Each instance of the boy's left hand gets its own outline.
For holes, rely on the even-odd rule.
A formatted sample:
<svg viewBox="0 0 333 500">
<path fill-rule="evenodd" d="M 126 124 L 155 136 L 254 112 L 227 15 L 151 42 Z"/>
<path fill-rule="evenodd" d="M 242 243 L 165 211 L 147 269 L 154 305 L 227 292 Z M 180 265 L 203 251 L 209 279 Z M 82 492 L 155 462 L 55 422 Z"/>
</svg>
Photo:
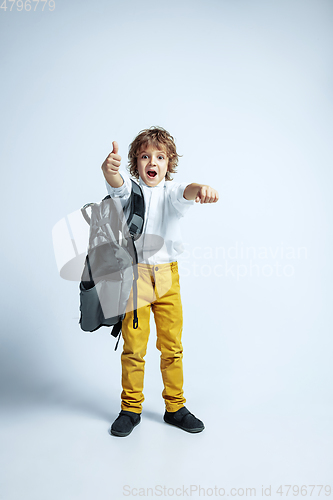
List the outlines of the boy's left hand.
<svg viewBox="0 0 333 500">
<path fill-rule="evenodd" d="M 201 185 L 196 195 L 195 202 L 198 203 L 198 202 L 203 203 L 213 203 L 218 201 L 219 197 L 218 192 L 214 189 L 211 187 L 207 185 Z"/>
</svg>

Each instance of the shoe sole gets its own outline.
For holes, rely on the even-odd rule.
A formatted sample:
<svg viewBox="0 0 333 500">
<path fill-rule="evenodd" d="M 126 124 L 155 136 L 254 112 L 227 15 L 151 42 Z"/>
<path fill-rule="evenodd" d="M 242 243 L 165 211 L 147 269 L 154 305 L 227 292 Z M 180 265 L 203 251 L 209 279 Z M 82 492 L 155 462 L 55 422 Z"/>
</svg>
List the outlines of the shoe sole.
<svg viewBox="0 0 333 500">
<path fill-rule="evenodd" d="M 164 422 L 170 425 L 175 426 L 187 432 L 192 433 L 197 433 L 202 432 L 205 428 L 206 427 L 192 429 L 188 429 L 178 424 L 169 422 L 165 420 L 164 421 Z"/>
<path fill-rule="evenodd" d="M 131 433 L 136 426 L 139 425 L 140 421 L 138 423 L 134 424 L 133 428 L 127 433 L 122 433 L 117 431 L 113 431 L 111 426 L 109 433 L 111 435 L 119 437 L 125 437 L 131 434 Z"/>
</svg>

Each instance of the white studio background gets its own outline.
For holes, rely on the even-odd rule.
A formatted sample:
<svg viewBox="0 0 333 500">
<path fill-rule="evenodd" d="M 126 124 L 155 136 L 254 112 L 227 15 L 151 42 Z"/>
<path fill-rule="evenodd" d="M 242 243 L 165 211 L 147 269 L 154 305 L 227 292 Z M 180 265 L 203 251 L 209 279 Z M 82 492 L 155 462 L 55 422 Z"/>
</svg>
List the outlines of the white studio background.
<svg viewBox="0 0 333 500">
<path fill-rule="evenodd" d="M 24 4 L 9 2 L 0 9 L 1 49 L 1 200 L 2 204 L 1 381 L 3 408 L 0 497 L 9 500 L 27 499 L 102 500 L 132 496 L 164 484 L 163 497 L 177 496 L 175 488 L 192 485 L 191 496 L 199 496 L 199 484 L 209 497 L 211 487 L 255 488 L 259 497 L 271 484 L 271 497 L 282 498 L 276 491 L 279 485 L 333 485 L 332 470 L 332 210 L 332 93 L 333 1 L 325 0 L 121 1 L 85 2 L 57 0 L 53 3 Z M 107 194 L 100 166 L 117 139 L 125 167 L 129 144 L 140 130 L 155 124 L 165 127 L 175 138 L 181 158 L 175 181 L 208 183 L 220 192 L 218 204 L 193 206 L 181 223 L 186 250 L 180 260 L 184 321 L 184 361 L 186 406 L 207 424 L 204 432 L 194 437 L 164 424 L 159 360 L 152 331 L 147 357 L 143 422 L 124 440 L 111 438 L 106 431 L 120 409 L 120 353 L 106 329 L 89 335 L 78 327 L 78 283 L 60 279 L 52 247 L 52 229 L 57 222 L 89 201 L 99 201 Z"/>
</svg>

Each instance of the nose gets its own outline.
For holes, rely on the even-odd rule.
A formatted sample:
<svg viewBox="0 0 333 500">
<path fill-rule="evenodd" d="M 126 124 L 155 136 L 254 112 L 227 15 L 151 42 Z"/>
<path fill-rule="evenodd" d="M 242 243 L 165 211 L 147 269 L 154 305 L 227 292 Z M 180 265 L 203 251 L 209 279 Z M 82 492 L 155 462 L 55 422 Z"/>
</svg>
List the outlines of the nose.
<svg viewBox="0 0 333 500">
<path fill-rule="evenodd" d="M 154 154 L 151 158 L 150 163 L 152 166 L 156 166 L 156 160 Z"/>
</svg>

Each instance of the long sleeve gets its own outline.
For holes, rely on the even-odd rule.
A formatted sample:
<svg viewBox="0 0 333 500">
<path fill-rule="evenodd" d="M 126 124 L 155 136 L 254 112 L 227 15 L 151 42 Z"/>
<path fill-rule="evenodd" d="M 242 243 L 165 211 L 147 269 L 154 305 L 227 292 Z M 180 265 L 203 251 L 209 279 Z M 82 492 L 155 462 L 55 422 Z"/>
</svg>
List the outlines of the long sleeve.
<svg viewBox="0 0 333 500">
<path fill-rule="evenodd" d="M 176 210 L 178 217 L 183 217 L 191 206 L 195 203 L 194 200 L 187 200 L 183 195 L 185 189 L 188 183 L 174 183 L 170 189 L 169 193 L 172 206 Z"/>
</svg>

